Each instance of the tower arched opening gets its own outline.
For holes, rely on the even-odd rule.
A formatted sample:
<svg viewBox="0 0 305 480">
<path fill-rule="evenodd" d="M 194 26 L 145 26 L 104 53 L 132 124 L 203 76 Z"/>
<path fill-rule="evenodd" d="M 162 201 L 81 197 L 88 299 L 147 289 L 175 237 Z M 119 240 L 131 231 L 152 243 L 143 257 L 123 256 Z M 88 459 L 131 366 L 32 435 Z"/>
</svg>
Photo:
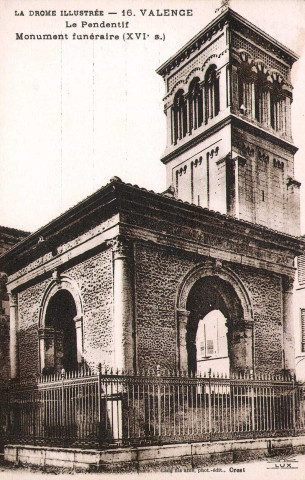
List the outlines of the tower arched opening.
<svg viewBox="0 0 305 480">
<path fill-rule="evenodd" d="M 211 119 L 217 116 L 220 110 L 220 101 L 219 80 L 219 76 L 215 65 L 211 65 L 208 69 L 205 75 L 205 123 L 208 123 L 209 119 Z"/>
<path fill-rule="evenodd" d="M 173 131 L 174 143 L 186 136 L 187 130 L 187 106 L 186 101 L 183 90 L 179 90 L 175 95 L 173 113 L 174 118 L 173 119 Z"/>
<path fill-rule="evenodd" d="M 195 130 L 201 126 L 203 122 L 203 92 L 202 88 L 200 84 L 200 79 L 197 77 L 192 80 L 190 85 L 189 92 L 189 119 L 190 131 Z"/>
</svg>

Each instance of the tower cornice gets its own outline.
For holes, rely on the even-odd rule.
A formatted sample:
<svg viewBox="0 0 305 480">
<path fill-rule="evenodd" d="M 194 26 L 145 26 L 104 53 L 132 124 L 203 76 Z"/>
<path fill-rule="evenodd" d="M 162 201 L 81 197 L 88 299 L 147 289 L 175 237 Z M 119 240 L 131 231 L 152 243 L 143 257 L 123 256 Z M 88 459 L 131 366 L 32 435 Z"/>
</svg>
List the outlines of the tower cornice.
<svg viewBox="0 0 305 480">
<path fill-rule="evenodd" d="M 299 58 L 294 52 L 256 26 L 240 15 L 228 7 L 226 10 L 219 15 L 212 21 L 168 60 L 159 67 L 156 72 L 163 77 L 167 75 L 173 70 L 179 66 L 193 54 L 191 53 L 198 51 L 202 45 L 209 41 L 218 31 L 222 30 L 227 23 L 231 26 L 237 26 L 247 30 L 247 33 L 262 46 L 271 50 L 275 56 L 291 65 Z"/>
<path fill-rule="evenodd" d="M 161 157 L 161 161 L 164 165 L 170 162 L 170 161 L 204 140 L 219 131 L 227 125 L 232 124 L 239 126 L 248 131 L 262 138 L 272 141 L 272 143 L 289 151 L 290 153 L 294 154 L 299 150 L 293 143 L 283 139 L 269 131 L 237 115 L 230 113 L 230 114 L 209 128 L 205 129 L 202 133 L 194 136 L 190 136 L 187 141 L 178 146 L 174 146 L 172 150 L 168 152 L 168 151 Z"/>
</svg>

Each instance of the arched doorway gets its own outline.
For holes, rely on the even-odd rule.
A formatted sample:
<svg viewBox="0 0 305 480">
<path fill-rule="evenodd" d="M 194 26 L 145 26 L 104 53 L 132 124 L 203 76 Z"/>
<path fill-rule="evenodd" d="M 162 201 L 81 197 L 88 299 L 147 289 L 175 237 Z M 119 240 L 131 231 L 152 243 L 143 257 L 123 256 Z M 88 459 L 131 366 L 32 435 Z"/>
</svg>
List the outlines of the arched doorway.
<svg viewBox="0 0 305 480">
<path fill-rule="evenodd" d="M 238 277 L 230 269 L 215 265 L 199 265 L 187 275 L 181 285 L 177 300 L 179 363 L 179 368 L 191 374 L 207 372 L 211 367 L 212 372 L 221 374 L 253 370 L 253 328 L 252 311 L 248 295 Z"/>
<path fill-rule="evenodd" d="M 76 370 L 78 365 L 77 362 L 77 348 L 76 331 L 74 319 L 77 312 L 75 302 L 71 293 L 67 290 L 59 290 L 51 298 L 47 307 L 45 319 L 45 325 L 46 329 L 54 329 L 54 339 L 55 343 L 54 348 L 54 364 L 55 370 L 63 369 L 70 371 Z"/>
<path fill-rule="evenodd" d="M 76 284 L 70 278 L 63 276 L 57 276 L 56 280 L 52 281 L 46 291 L 41 306 L 39 324 L 39 349 L 40 371 L 45 374 L 60 372 L 63 368 L 67 371 L 77 370 L 83 359 L 83 335 L 82 322 L 83 322 L 81 298 Z"/>
</svg>

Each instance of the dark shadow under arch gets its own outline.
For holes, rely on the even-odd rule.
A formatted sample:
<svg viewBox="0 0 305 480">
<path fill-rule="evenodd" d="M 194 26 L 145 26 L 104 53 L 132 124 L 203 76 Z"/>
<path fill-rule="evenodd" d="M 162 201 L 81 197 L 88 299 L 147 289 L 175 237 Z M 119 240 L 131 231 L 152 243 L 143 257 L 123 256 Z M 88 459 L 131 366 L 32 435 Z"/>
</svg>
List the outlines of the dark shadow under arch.
<svg viewBox="0 0 305 480">
<path fill-rule="evenodd" d="M 45 327 L 54 329 L 55 333 L 55 350 L 54 354 L 55 358 L 55 369 L 63 368 L 69 371 L 76 370 L 78 365 L 77 360 L 77 348 L 76 331 L 74 319 L 77 314 L 76 304 L 72 295 L 68 290 L 62 289 L 59 290 L 51 297 L 47 306 L 45 318 Z"/>
</svg>

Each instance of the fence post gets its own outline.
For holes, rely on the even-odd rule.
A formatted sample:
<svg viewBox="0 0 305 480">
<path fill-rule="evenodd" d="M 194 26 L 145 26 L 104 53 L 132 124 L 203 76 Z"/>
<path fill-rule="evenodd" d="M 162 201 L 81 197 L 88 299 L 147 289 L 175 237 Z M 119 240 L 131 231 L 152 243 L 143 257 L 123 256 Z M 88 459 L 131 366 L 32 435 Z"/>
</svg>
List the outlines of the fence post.
<svg viewBox="0 0 305 480">
<path fill-rule="evenodd" d="M 212 441 L 212 398 L 211 379 L 211 367 L 208 372 L 208 397 L 209 421 L 209 429 L 210 441 Z"/>
<path fill-rule="evenodd" d="M 161 435 L 161 394 L 160 383 L 160 379 L 158 382 L 158 394 L 157 392 L 158 398 L 158 422 L 159 438 Z M 160 365 L 157 365 L 157 377 L 160 377 Z"/>
<path fill-rule="evenodd" d="M 11 407 L 10 409 L 11 403 L 11 392 L 10 383 L 8 382 L 6 389 L 6 434 L 7 440 L 10 444 L 11 428 Z"/>
<path fill-rule="evenodd" d="M 255 412 L 254 393 L 254 373 L 252 368 L 250 371 L 251 393 L 251 417 L 253 434 L 253 438 L 255 438 Z"/>
<path fill-rule="evenodd" d="M 62 434 L 62 436 L 64 436 L 63 440 L 65 443 L 65 411 L 64 392 L 64 384 L 65 372 L 65 368 L 61 369 L 61 418 L 61 426 L 62 428 L 60 430 Z"/>
<path fill-rule="evenodd" d="M 292 410 L 293 432 L 294 437 L 296 434 L 296 402 L 296 388 L 295 375 L 293 372 L 292 377 Z"/>
<path fill-rule="evenodd" d="M 32 413 L 33 431 L 33 444 L 35 447 L 36 443 L 36 414 L 35 410 L 36 406 L 36 402 L 35 389 L 36 379 L 35 379 L 32 390 L 32 409 L 33 409 Z"/>
<path fill-rule="evenodd" d="M 101 363 L 99 363 L 98 366 L 97 386 L 98 398 L 98 424 L 98 442 L 100 448 L 102 445 L 102 420 L 101 401 Z"/>
</svg>

